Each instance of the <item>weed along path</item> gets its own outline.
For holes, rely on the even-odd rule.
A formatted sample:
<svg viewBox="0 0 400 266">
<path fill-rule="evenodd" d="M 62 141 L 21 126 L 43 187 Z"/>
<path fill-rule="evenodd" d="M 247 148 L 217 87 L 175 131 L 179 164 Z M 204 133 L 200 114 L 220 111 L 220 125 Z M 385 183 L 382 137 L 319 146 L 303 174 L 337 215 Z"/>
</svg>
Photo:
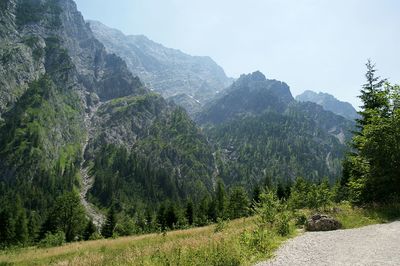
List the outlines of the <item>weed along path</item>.
<svg viewBox="0 0 400 266">
<path fill-rule="evenodd" d="M 278 265 L 400 265 L 400 221 L 390 223 L 366 226 L 361 228 L 324 232 L 309 232 L 288 241 L 276 252 L 276 256 L 269 261 L 257 264 L 257 266 Z"/>
</svg>

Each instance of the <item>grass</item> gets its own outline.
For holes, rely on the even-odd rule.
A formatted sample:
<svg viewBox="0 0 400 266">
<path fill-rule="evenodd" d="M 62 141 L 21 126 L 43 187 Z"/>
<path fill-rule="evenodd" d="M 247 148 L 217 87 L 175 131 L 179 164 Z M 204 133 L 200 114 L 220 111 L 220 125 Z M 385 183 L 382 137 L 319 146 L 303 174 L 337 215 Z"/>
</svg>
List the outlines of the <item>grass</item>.
<svg viewBox="0 0 400 266">
<path fill-rule="evenodd" d="M 348 229 L 360 227 L 374 224 L 385 223 L 392 221 L 400 217 L 400 203 L 395 203 L 384 205 L 380 205 L 366 206 L 365 208 L 355 207 L 352 206 L 348 203 L 341 203 L 338 207 L 334 209 L 329 213 L 337 219 L 342 223 L 343 229 Z"/>
<path fill-rule="evenodd" d="M 271 231 L 260 231 L 256 225 L 257 217 L 250 217 L 203 227 L 184 230 L 173 231 L 162 234 L 153 234 L 83 242 L 77 242 L 58 247 L 43 249 L 34 247 L 0 252 L 0 265 L 137 265 L 251 265 L 259 261 L 266 260 L 272 257 L 274 251 L 287 239 L 295 236 L 299 230 L 294 230 L 294 226 L 291 222 L 291 232 L 287 237 L 282 237 Z M 383 206 L 371 206 L 367 208 L 352 207 L 349 203 L 343 203 L 326 212 L 337 218 L 342 224 L 344 229 L 360 227 L 373 224 L 388 222 L 400 217 L 400 203 Z M 311 210 L 301 210 L 307 216 L 311 214 Z"/>
<path fill-rule="evenodd" d="M 253 233 L 256 229 L 255 218 L 250 217 L 227 222 L 222 229 L 216 230 L 216 225 L 185 230 L 172 231 L 165 234 L 153 234 L 120 238 L 108 240 L 101 240 L 73 243 L 58 247 L 45 249 L 31 248 L 0 252 L 0 265 L 41 265 L 45 264 L 62 265 L 190 265 L 250 265 L 258 261 L 268 259 L 276 248 L 285 240 L 290 237 L 280 237 L 273 233 L 267 234 L 265 239 L 268 243 L 267 249 L 259 249 L 250 243 L 254 240 Z"/>
</svg>

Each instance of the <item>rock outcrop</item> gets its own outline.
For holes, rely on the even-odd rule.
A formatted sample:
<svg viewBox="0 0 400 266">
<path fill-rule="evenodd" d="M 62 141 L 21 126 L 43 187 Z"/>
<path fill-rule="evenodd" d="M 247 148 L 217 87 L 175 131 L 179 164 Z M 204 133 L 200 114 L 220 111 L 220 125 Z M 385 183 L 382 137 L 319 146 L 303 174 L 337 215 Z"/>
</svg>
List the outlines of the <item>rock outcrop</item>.
<svg viewBox="0 0 400 266">
<path fill-rule="evenodd" d="M 309 231 L 328 231 L 337 230 L 341 228 L 341 223 L 332 217 L 322 214 L 314 214 L 308 220 L 306 224 L 306 230 Z"/>
</svg>

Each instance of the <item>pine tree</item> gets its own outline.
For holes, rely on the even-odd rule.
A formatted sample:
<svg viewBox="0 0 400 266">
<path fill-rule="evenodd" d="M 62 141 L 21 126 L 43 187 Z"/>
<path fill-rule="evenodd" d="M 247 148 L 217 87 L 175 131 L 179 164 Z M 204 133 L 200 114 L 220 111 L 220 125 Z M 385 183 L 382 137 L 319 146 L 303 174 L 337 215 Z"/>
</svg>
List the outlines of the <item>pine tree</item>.
<svg viewBox="0 0 400 266">
<path fill-rule="evenodd" d="M 106 221 L 102 228 L 101 233 L 103 237 L 108 238 L 112 237 L 113 236 L 117 221 L 116 218 L 115 210 L 113 205 L 109 210 L 106 219 Z"/>
<path fill-rule="evenodd" d="M 371 118 L 375 115 L 386 116 L 389 110 L 388 91 L 383 88 L 385 83 L 388 79 L 382 79 L 378 76 L 376 76 L 376 66 L 369 59 L 366 64 L 367 70 L 365 76 L 367 81 L 362 87 L 361 94 L 359 97 L 362 101 L 362 111 L 358 113 L 361 115 L 361 119 L 356 120 L 360 129 L 362 132 L 363 127 L 369 123 Z"/>
<path fill-rule="evenodd" d="M 352 144 L 354 152 L 349 154 L 344 162 L 343 178 L 346 182 L 346 190 L 348 191 L 350 200 L 356 203 L 361 203 L 373 201 L 385 201 L 397 196 L 400 192 L 400 173 L 398 165 L 400 158 L 399 154 L 400 130 L 400 114 L 397 110 L 399 94 L 396 86 L 392 86 L 382 79 L 376 76 L 376 72 L 375 65 L 368 61 L 366 65 L 367 69 L 366 77 L 368 82 L 363 85 L 360 97 L 363 103 L 362 110 L 360 113 L 361 117 L 357 122 L 359 130 L 352 139 Z"/>
<path fill-rule="evenodd" d="M 29 214 L 28 224 L 29 240 L 29 241 L 31 244 L 36 242 L 38 240 L 40 229 L 40 217 L 38 213 L 34 211 L 31 211 Z"/>
<path fill-rule="evenodd" d="M 229 216 L 230 219 L 234 219 L 246 216 L 249 214 L 249 201 L 248 196 L 246 192 L 243 187 L 239 186 L 233 188 L 230 193 L 228 206 Z"/>
<path fill-rule="evenodd" d="M 58 230 L 64 232 L 66 237 L 66 241 L 70 242 L 73 241 L 80 236 L 84 229 L 86 222 L 85 212 L 83 207 L 80 201 L 79 195 L 75 192 L 68 192 L 58 197 L 52 210 L 47 220 L 44 224 L 44 232 L 45 234 L 48 230 L 55 234 Z"/>
<path fill-rule="evenodd" d="M 174 229 L 175 225 L 176 226 L 178 221 L 178 217 L 176 209 L 177 208 L 173 205 L 175 204 L 170 203 L 167 209 L 166 208 L 165 217 L 166 226 L 171 229 Z"/>
<path fill-rule="evenodd" d="M 15 222 L 12 216 L 12 212 L 10 209 L 6 208 L 0 211 L 0 247 L 3 246 L 8 246 L 13 244 L 14 243 L 15 235 Z"/>
<path fill-rule="evenodd" d="M 97 231 L 97 229 L 92 220 L 89 220 L 83 233 L 83 239 L 85 240 L 89 240 L 92 235 Z"/>
<path fill-rule="evenodd" d="M 28 227 L 28 223 L 25 210 L 23 208 L 19 208 L 21 209 L 17 210 L 15 225 L 15 242 L 19 245 L 25 245 L 28 243 L 29 237 Z"/>
<path fill-rule="evenodd" d="M 157 222 L 160 227 L 162 231 L 166 229 L 166 221 L 165 216 L 166 208 L 164 203 L 161 203 L 161 204 L 158 209 L 156 218 L 157 220 Z"/>
<path fill-rule="evenodd" d="M 217 203 L 216 204 L 217 212 L 217 216 L 221 218 L 225 218 L 226 214 L 224 213 L 226 212 L 227 198 L 223 181 L 220 179 L 219 178 L 217 182 L 216 193 L 216 199 Z"/>
<path fill-rule="evenodd" d="M 186 205 L 185 214 L 185 216 L 187 220 L 189 225 L 193 225 L 194 219 L 194 213 L 193 202 L 190 200 L 189 200 Z"/>
</svg>

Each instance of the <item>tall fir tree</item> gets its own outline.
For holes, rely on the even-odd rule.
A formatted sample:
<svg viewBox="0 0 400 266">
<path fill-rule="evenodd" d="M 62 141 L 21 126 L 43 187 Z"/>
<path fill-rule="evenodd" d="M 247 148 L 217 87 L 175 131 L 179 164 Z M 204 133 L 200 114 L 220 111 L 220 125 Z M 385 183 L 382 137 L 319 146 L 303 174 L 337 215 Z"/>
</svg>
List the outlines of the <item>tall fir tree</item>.
<svg viewBox="0 0 400 266">
<path fill-rule="evenodd" d="M 117 223 L 116 215 L 114 206 L 112 206 L 109 210 L 107 215 L 105 223 L 102 228 L 101 233 L 103 237 L 108 238 L 112 237 L 114 235 L 114 231 Z"/>
<path fill-rule="evenodd" d="M 224 184 L 222 180 L 223 179 L 218 179 L 217 183 L 216 192 L 216 199 L 217 203 L 216 204 L 217 212 L 217 216 L 221 218 L 226 218 L 226 213 L 227 197 Z"/>
</svg>

